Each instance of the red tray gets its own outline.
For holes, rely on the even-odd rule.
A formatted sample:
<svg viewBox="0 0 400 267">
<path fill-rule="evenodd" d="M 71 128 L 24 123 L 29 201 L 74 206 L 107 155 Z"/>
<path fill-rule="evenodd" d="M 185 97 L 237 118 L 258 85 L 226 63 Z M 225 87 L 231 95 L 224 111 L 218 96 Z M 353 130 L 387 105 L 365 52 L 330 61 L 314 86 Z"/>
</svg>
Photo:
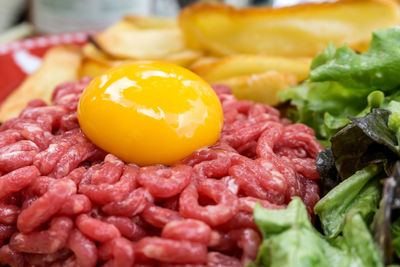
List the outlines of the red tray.
<svg viewBox="0 0 400 267">
<path fill-rule="evenodd" d="M 0 103 L 14 90 L 21 84 L 25 77 L 36 70 L 41 65 L 41 59 L 47 50 L 53 46 L 64 44 L 73 44 L 82 45 L 86 43 L 88 39 L 88 36 L 93 32 L 76 32 L 74 33 L 67 33 L 52 35 L 41 36 L 27 39 L 2 45 L 0 45 Z"/>
</svg>

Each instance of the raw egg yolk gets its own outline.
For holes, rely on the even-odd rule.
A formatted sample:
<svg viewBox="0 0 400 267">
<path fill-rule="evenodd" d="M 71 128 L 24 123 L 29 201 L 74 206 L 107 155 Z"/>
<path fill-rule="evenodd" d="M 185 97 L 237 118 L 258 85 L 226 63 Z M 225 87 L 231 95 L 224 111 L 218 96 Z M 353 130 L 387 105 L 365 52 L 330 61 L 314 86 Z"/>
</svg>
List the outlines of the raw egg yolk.
<svg viewBox="0 0 400 267">
<path fill-rule="evenodd" d="M 223 123 L 223 115 L 220 103 L 213 89 L 197 75 L 182 67 L 170 64 L 157 62 L 135 62 L 120 65 L 93 79 L 84 91 L 81 97 L 78 108 L 78 118 L 80 126 L 85 135 L 95 144 L 104 150 L 115 155 L 125 161 L 140 165 L 161 164 L 170 165 L 186 157 L 201 147 L 212 145 L 218 140 Z"/>
</svg>

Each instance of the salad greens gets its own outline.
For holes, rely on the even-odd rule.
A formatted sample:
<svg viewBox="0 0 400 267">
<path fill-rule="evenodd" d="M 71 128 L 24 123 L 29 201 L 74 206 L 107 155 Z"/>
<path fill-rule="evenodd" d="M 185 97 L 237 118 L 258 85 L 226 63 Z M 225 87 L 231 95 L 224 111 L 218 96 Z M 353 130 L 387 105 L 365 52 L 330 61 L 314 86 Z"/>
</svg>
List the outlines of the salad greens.
<svg viewBox="0 0 400 267">
<path fill-rule="evenodd" d="M 381 249 L 385 262 L 393 262 L 394 251 L 399 258 L 399 227 L 400 217 L 398 213 L 400 206 L 400 161 L 398 161 L 394 167 L 392 175 L 383 181 L 384 185 L 383 195 L 381 201 L 379 209 L 376 214 L 372 227 L 373 232 L 378 245 Z"/>
<path fill-rule="evenodd" d="M 281 93 L 282 100 L 289 101 L 293 108 L 286 114 L 295 121 L 304 123 L 313 128 L 321 143 L 328 145 L 317 157 L 316 166 L 321 178 L 321 191 L 322 197 L 314 209 L 321 232 L 311 224 L 305 207 L 299 198 L 293 198 L 286 210 L 267 210 L 258 205 L 254 209 L 254 217 L 257 225 L 264 236 L 257 259 L 251 266 L 381 266 L 400 262 L 400 26 L 384 30 L 376 31 L 373 35 L 369 51 L 360 55 L 345 46 L 336 49 L 332 44 L 313 60 L 309 78 L 301 84 Z"/>
<path fill-rule="evenodd" d="M 335 164 L 341 178 L 347 178 L 356 171 L 372 163 L 385 163 L 385 168 L 388 163 L 388 159 L 398 157 L 397 144 L 397 140 L 395 134 L 387 125 L 390 111 L 383 109 L 374 109 L 371 113 L 363 117 L 355 118 L 350 118 L 352 123 L 339 132 L 330 139 L 332 152 L 335 158 Z M 391 173 L 390 168 L 386 168 L 388 176 Z"/>
<path fill-rule="evenodd" d="M 329 238 L 333 238 L 342 232 L 346 215 L 354 213 L 359 213 L 362 217 L 371 219 L 371 213 L 374 214 L 378 206 L 381 194 L 381 189 L 379 183 L 376 181 L 370 181 L 382 170 L 376 165 L 369 165 L 356 173 L 333 189 L 318 202 L 314 209 L 321 221 L 325 235 Z"/>
<path fill-rule="evenodd" d="M 334 240 L 329 240 L 319 233 L 310 222 L 306 208 L 300 199 L 295 197 L 289 204 L 285 210 L 269 210 L 262 208 L 259 204 L 255 206 L 254 215 L 255 221 L 257 225 L 262 233 L 264 239 L 260 247 L 256 262 L 247 266 L 274 266 L 278 267 L 283 266 L 291 267 L 304 266 L 332 267 L 341 266 L 383 266 L 380 256 L 373 239 L 360 215 L 355 213 L 347 217 L 344 226 L 343 235 Z"/>
<path fill-rule="evenodd" d="M 398 258 L 399 256 L 400 258 L 400 218 L 397 219 L 397 220 L 393 222 L 391 228 L 392 242 L 393 248 Z"/>
<path fill-rule="evenodd" d="M 317 137 L 323 140 L 327 140 L 350 122 L 348 116 L 358 117 L 363 116 L 370 112 L 372 108 L 377 108 L 386 105 L 392 100 L 400 99 L 400 94 L 397 89 L 400 85 L 400 40 L 400 27 L 394 27 L 389 29 L 374 32 L 369 51 L 360 55 L 345 46 L 336 49 L 333 45 L 329 45 L 321 54 L 315 57 L 312 63 L 309 78 L 302 84 L 284 91 L 280 95 L 283 101 L 290 101 L 297 109 L 287 114 L 294 120 L 305 123 L 315 129 Z"/>
</svg>

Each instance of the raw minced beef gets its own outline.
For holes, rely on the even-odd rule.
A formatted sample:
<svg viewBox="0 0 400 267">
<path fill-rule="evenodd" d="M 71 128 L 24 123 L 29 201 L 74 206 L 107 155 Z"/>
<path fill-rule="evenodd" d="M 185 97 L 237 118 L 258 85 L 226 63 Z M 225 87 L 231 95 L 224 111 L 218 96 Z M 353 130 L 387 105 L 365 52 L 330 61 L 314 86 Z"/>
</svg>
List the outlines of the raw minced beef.
<svg viewBox="0 0 400 267">
<path fill-rule="evenodd" d="M 278 111 L 271 107 L 247 101 L 238 101 L 226 86 L 218 86 L 214 88 L 221 102 L 224 113 L 224 125 L 219 141 L 211 147 L 201 148 L 174 166 L 168 167 L 160 165 L 141 167 L 123 162 L 113 155 L 106 153 L 90 142 L 80 130 L 76 114 L 79 97 L 89 80 L 84 79 L 76 83 L 67 83 L 57 87 L 52 98 L 53 104 L 48 106 L 41 100 L 32 101 L 19 117 L 4 122 L 0 131 L 0 263 L 15 266 L 94 266 L 102 264 L 109 266 L 169 266 L 176 264 L 193 264 L 188 266 L 240 266 L 256 257 L 261 238 L 251 215 L 256 202 L 269 209 L 283 209 L 293 196 L 301 196 L 310 214 L 319 198 L 319 188 L 314 180 L 319 178 L 315 165 L 315 158 L 321 148 L 310 128 L 301 124 L 292 124 L 289 120 L 280 118 Z"/>
</svg>

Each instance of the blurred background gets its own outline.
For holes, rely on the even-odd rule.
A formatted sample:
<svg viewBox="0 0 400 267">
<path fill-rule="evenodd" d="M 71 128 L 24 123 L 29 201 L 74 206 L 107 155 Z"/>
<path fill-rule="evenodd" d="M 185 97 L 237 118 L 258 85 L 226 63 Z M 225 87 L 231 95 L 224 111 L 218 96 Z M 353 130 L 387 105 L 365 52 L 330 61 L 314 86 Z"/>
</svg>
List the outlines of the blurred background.
<svg viewBox="0 0 400 267">
<path fill-rule="evenodd" d="M 368 50 L 372 32 L 400 24 L 399 0 L 330 1 L 338 3 L 326 5 L 309 5 L 276 12 L 268 8 L 254 18 L 254 12 L 235 12 L 215 6 L 202 5 L 201 2 L 213 2 L 232 5 L 238 7 L 255 6 L 269 6 L 275 8 L 307 2 L 326 2 L 321 0 L 124 0 L 0 0 L 0 121 L 17 116 L 31 99 L 42 98 L 49 102 L 55 86 L 66 81 L 76 81 L 83 77 L 92 77 L 100 75 L 109 69 L 127 61 L 148 60 L 164 61 L 182 66 L 196 73 L 211 84 L 225 84 L 231 87 L 234 94 L 241 99 L 251 99 L 271 105 L 279 104 L 277 92 L 299 83 L 308 77 L 312 58 L 319 53 L 331 42 L 337 47 L 347 44 L 356 51 L 363 52 Z M 188 12 L 183 13 L 178 24 L 177 16 L 184 7 Z M 199 3 L 195 8 L 187 5 Z"/>
<path fill-rule="evenodd" d="M 127 14 L 142 15 L 171 16 L 177 15 L 180 9 L 189 4 L 197 1 L 195 0 L 67 0 L 0 0 L 0 44 L 2 44 L 28 37 L 45 34 L 94 30 L 102 29 L 117 21 Z M 301 2 L 322 2 L 317 0 L 218 0 L 208 2 L 223 2 L 234 6 L 269 5 L 278 7 L 295 4 Z"/>
</svg>

